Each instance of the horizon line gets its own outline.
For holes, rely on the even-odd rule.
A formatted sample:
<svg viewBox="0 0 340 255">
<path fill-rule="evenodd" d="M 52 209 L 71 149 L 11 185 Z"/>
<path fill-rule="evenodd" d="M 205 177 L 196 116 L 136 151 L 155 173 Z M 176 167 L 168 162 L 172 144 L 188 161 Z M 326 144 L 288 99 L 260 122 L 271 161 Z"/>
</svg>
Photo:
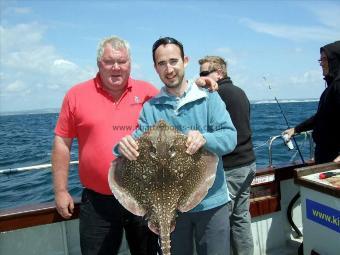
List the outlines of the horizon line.
<svg viewBox="0 0 340 255">
<path fill-rule="evenodd" d="M 0 111 L 0 116 L 16 115 L 25 114 L 31 114 L 58 113 L 60 112 L 60 108 L 55 107 L 51 107 L 49 108 L 43 108 L 24 110 L 4 111 Z M 279 99 L 277 100 L 281 103 L 286 103 L 313 102 L 318 102 L 320 98 L 302 98 L 300 99 Z M 256 100 L 249 100 L 251 105 L 252 104 L 269 104 L 276 103 L 276 99 L 260 99 Z"/>
</svg>

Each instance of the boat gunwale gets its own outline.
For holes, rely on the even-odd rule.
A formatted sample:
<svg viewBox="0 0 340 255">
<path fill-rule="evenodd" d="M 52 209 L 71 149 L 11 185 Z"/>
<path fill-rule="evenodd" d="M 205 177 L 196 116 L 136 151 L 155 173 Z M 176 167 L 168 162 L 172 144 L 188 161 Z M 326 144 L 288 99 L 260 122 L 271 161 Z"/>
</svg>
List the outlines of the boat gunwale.
<svg viewBox="0 0 340 255">
<path fill-rule="evenodd" d="M 336 187 L 324 184 L 325 183 L 320 182 L 316 182 L 312 180 L 303 179 L 302 177 L 308 175 L 318 173 L 325 172 L 336 169 L 336 168 L 340 168 L 340 163 L 330 162 L 331 163 L 327 163 L 320 165 L 322 166 L 318 165 L 308 167 L 304 167 L 297 169 L 295 169 L 293 173 L 294 175 L 294 182 L 297 184 L 305 187 L 314 190 L 336 197 L 340 198 L 340 189 Z"/>
<path fill-rule="evenodd" d="M 50 202 L 24 206 L 5 210 L 0 210 L 0 232 L 4 232 L 19 229 L 36 226 L 55 223 L 64 221 L 78 219 L 79 217 L 79 213 L 80 197 L 74 197 L 74 211 L 70 219 L 65 219 L 60 216 L 56 209 L 54 202 Z M 270 166 L 265 168 L 257 169 L 256 176 L 270 175 L 274 174 L 275 178 L 274 181 L 252 185 L 252 188 L 263 186 L 268 186 L 273 190 L 273 194 L 255 197 L 250 199 L 250 212 L 252 217 L 256 217 L 279 211 L 281 210 L 280 205 L 280 181 L 294 178 L 294 169 L 300 167 L 307 166 L 298 162 L 291 164 L 274 167 Z M 313 164 L 311 160 L 308 164 L 309 165 Z"/>
<path fill-rule="evenodd" d="M 79 211 L 80 197 L 74 198 L 75 202 L 74 211 L 70 219 L 65 219 L 59 215 L 55 206 L 54 202 L 50 202 L 42 203 L 34 205 L 30 205 L 9 209 L 4 210 L 0 210 L 0 232 L 10 231 L 24 228 L 37 226 L 46 224 L 50 224 L 64 221 L 77 219 L 79 216 Z"/>
</svg>

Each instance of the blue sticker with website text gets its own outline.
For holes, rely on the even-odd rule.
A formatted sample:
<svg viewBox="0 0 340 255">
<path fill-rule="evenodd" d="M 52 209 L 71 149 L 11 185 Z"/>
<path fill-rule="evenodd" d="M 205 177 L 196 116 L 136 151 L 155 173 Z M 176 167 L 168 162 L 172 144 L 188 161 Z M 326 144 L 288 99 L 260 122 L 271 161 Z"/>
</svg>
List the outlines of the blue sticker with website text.
<svg viewBox="0 0 340 255">
<path fill-rule="evenodd" d="M 340 211 L 335 209 L 319 203 L 308 199 L 306 199 L 306 213 L 307 218 L 322 225 L 335 231 L 339 233 L 340 233 Z"/>
</svg>

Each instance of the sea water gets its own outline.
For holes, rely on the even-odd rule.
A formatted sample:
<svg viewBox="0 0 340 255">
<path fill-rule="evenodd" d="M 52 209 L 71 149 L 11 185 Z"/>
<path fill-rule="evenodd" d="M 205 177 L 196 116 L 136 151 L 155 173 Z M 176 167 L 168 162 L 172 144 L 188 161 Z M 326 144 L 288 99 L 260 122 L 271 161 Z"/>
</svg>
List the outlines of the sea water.
<svg viewBox="0 0 340 255">
<path fill-rule="evenodd" d="M 5 169 L 22 167 L 50 163 L 51 151 L 54 134 L 54 128 L 58 117 L 58 113 L 46 113 L 44 114 L 27 114 L 5 115 L 0 116 L 0 170 Z M 53 201 L 53 188 L 50 167 L 42 170 L 34 170 L 16 173 L 4 174 L 0 174 L 0 209 L 17 207 L 18 206 Z M 278 104 L 275 102 L 259 102 L 251 104 L 251 125 L 253 133 L 253 140 L 256 156 L 257 168 L 263 168 L 268 166 L 268 139 L 273 136 L 280 135 L 282 131 L 286 129 L 287 125 Z M 290 125 L 293 126 L 313 115 L 317 108 L 317 102 L 313 101 L 305 102 L 280 102 L 282 109 L 287 118 Z M 289 151 L 284 144 L 282 139 L 278 139 L 273 145 L 273 164 L 281 164 L 293 161 L 299 160 L 300 158 L 296 150 Z M 69 177 L 69 187 L 70 193 L 74 196 L 80 196 L 82 189 L 78 176 L 77 165 L 71 165 Z M 309 144 L 303 137 L 299 137 L 298 142 L 305 158 L 309 158 Z M 76 140 L 72 146 L 71 160 L 78 160 L 78 146 Z"/>
</svg>

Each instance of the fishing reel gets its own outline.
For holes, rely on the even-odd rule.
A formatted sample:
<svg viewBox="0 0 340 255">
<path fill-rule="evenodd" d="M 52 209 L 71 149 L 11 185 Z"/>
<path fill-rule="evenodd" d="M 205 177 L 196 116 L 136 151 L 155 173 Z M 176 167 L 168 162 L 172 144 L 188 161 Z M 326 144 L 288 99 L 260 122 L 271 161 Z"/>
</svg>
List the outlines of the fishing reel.
<svg viewBox="0 0 340 255">
<path fill-rule="evenodd" d="M 289 139 L 288 134 L 284 134 L 283 133 L 282 138 L 285 144 L 288 148 L 289 150 L 293 150 L 294 148 L 294 146 L 291 139 Z"/>
</svg>

